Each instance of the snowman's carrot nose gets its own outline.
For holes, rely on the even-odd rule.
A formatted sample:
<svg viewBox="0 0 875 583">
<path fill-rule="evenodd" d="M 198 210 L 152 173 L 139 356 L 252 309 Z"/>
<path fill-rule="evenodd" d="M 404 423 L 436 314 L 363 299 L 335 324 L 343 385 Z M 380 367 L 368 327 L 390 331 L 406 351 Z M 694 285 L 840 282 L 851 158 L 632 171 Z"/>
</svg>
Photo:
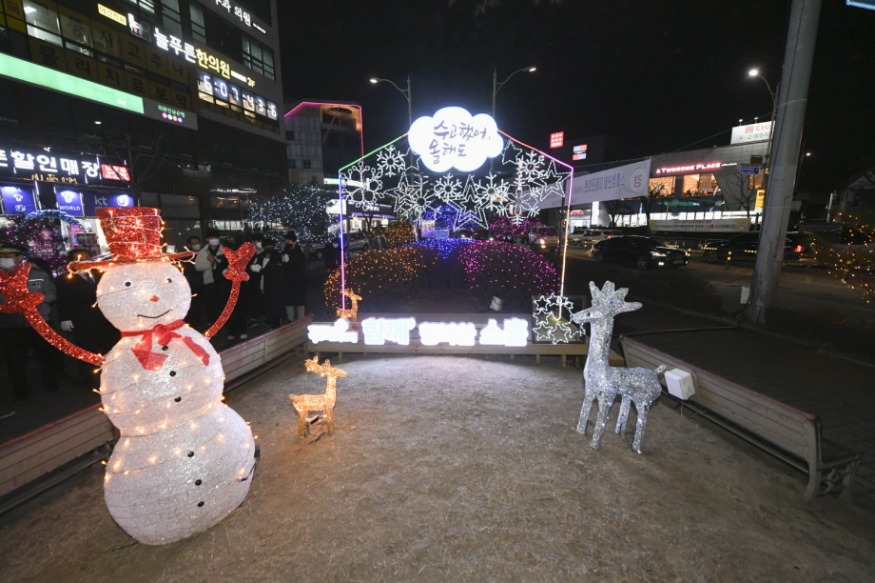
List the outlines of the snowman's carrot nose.
<svg viewBox="0 0 875 583">
<path fill-rule="evenodd" d="M 159 301 L 160 298 L 158 296 L 154 295 L 152 295 L 150 299 L 151 302 L 155 302 Z"/>
</svg>

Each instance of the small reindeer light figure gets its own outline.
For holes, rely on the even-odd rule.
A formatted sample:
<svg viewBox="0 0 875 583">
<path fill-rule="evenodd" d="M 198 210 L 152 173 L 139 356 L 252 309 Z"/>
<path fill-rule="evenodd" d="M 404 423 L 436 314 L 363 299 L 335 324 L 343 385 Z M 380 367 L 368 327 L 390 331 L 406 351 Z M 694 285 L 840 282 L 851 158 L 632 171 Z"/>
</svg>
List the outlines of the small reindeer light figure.
<svg viewBox="0 0 875 583">
<path fill-rule="evenodd" d="M 347 319 L 350 323 L 354 323 L 357 321 L 358 303 L 363 298 L 350 289 L 344 289 L 343 295 L 351 300 L 351 308 L 337 308 L 337 317 Z"/>
<path fill-rule="evenodd" d="M 323 412 L 327 433 L 332 435 L 334 423 L 334 408 L 336 401 L 336 389 L 337 379 L 348 377 L 348 373 L 338 368 L 332 367 L 330 361 L 326 359 L 320 366 L 317 355 L 312 358 L 305 361 L 305 368 L 308 372 L 318 374 L 326 378 L 326 389 L 324 394 L 315 394 L 289 395 L 292 405 L 298 416 L 297 432 L 299 437 L 306 437 L 308 430 L 308 415 L 313 412 Z"/>
</svg>

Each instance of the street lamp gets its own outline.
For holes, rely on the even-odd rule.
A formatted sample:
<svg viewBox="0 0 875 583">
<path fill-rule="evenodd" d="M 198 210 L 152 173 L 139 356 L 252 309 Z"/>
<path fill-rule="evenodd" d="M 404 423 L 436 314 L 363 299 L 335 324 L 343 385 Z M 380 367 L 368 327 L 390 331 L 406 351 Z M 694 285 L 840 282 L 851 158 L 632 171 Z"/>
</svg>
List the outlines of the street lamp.
<svg viewBox="0 0 875 583">
<path fill-rule="evenodd" d="M 401 88 L 394 82 L 388 79 L 372 77 L 369 81 L 373 84 L 378 84 L 382 82 L 388 83 L 403 95 L 407 101 L 408 105 L 408 119 L 409 123 L 408 127 L 412 126 L 412 98 L 410 77 L 408 75 L 406 80 L 407 84 L 406 90 Z"/>
<path fill-rule="evenodd" d="M 497 69 L 494 69 L 493 76 L 492 99 L 492 117 L 495 118 L 496 108 L 496 97 L 501 88 L 513 77 L 520 72 L 525 72 L 534 73 L 538 69 L 534 66 L 528 66 L 516 70 L 507 76 L 503 81 L 499 82 L 497 80 Z"/>
<path fill-rule="evenodd" d="M 773 90 L 767 79 L 761 75 L 758 68 L 751 68 L 748 73 L 749 77 L 762 79 L 772 99 L 772 109 L 769 135 L 767 145 L 767 153 L 766 164 L 764 164 L 764 187 L 768 186 L 768 170 L 771 166 L 772 154 L 772 146 L 773 138 L 776 122 L 776 116 L 778 97 L 778 91 L 780 88 L 780 83 L 777 84 L 775 90 Z"/>
</svg>

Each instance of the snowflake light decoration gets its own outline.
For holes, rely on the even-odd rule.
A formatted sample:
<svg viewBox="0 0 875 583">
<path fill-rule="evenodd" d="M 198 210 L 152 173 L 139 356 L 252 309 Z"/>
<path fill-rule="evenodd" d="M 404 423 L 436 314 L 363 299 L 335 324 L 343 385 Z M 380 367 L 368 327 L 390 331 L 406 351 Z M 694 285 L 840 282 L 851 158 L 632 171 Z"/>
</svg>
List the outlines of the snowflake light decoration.
<svg viewBox="0 0 875 583">
<path fill-rule="evenodd" d="M 372 206 L 378 203 L 379 194 L 383 189 L 383 184 L 380 179 L 383 175 L 385 168 L 381 166 L 374 168 L 364 164 L 360 164 L 350 169 L 346 175 L 344 183 L 348 186 L 345 190 L 345 199 L 355 206 L 362 207 Z"/>
<path fill-rule="evenodd" d="M 420 219 L 424 211 L 436 209 L 443 203 L 453 203 L 462 209 L 455 225 L 488 227 L 488 220 L 503 216 L 520 225 L 527 217 L 536 217 L 540 210 L 540 203 L 550 196 L 564 196 L 567 183 L 573 173 L 571 167 L 560 167 L 560 163 L 504 134 L 507 138 L 500 154 L 484 173 L 476 170 L 467 175 L 464 181 L 450 173 L 435 173 L 424 170 L 421 157 L 411 151 L 404 152 L 395 145 L 400 138 L 369 155 L 371 162 L 366 162 L 367 157 L 357 161 L 341 172 L 343 198 L 358 207 L 392 201 L 396 213 L 412 220 Z"/>
<path fill-rule="evenodd" d="M 407 163 L 405 157 L 393 144 L 381 150 L 377 154 L 377 165 L 383 169 L 383 175 L 389 177 L 393 177 L 397 175 L 401 175 L 405 170 Z"/>
</svg>

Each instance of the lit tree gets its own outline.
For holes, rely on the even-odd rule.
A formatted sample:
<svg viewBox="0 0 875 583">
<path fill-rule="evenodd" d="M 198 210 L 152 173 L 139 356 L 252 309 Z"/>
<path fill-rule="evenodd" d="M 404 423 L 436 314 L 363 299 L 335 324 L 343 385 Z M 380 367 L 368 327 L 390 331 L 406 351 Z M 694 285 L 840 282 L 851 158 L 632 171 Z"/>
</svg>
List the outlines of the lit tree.
<svg viewBox="0 0 875 583">
<path fill-rule="evenodd" d="M 817 239 L 811 244 L 818 261 L 827 265 L 830 273 L 851 289 L 859 292 L 864 302 L 869 303 L 875 302 L 875 210 L 861 211 L 854 213 L 840 213 L 837 219 L 841 220 L 848 244 L 839 244 Z"/>
<path fill-rule="evenodd" d="M 282 193 L 255 205 L 251 212 L 252 221 L 289 228 L 295 229 L 299 238 L 305 240 L 327 240 L 330 217 L 325 210 L 335 198 L 334 194 L 311 185 L 302 185 L 292 184 L 285 188 Z"/>
</svg>

